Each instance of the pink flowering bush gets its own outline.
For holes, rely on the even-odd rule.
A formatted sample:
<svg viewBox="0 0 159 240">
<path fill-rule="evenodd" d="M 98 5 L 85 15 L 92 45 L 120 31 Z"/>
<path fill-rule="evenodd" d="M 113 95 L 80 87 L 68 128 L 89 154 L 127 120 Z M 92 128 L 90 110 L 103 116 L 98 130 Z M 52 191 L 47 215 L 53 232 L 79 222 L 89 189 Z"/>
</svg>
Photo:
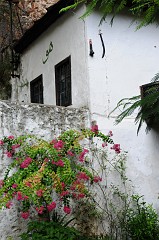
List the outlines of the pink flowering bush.
<svg viewBox="0 0 159 240">
<path fill-rule="evenodd" d="M 116 153 L 120 152 L 120 144 L 114 144 L 111 138 L 112 132 L 107 135 L 105 135 L 98 130 L 98 126 L 96 125 L 91 127 L 91 129 L 85 129 L 80 131 L 74 130 L 70 130 L 66 131 L 58 137 L 49 142 L 31 135 L 15 137 L 13 136 L 5 137 L 0 140 L 0 146 L 6 156 L 10 158 L 11 162 L 6 172 L 4 179 L 0 179 L 0 207 L 11 208 L 14 202 L 18 201 L 21 208 L 21 217 L 27 219 L 30 214 L 30 208 L 34 207 L 35 211 L 40 215 L 47 212 L 48 217 L 52 211 L 56 210 L 57 206 L 61 206 L 64 213 L 69 214 L 72 212 L 70 200 L 77 202 L 81 199 L 88 198 L 90 194 L 88 186 L 94 184 L 101 182 L 102 178 L 96 173 L 88 168 L 89 162 L 89 149 L 82 146 L 81 141 L 86 138 L 90 139 L 97 138 L 101 140 L 101 146 L 108 147 L 108 145 L 112 145 L 111 149 Z M 14 170 L 12 175 L 9 174 L 11 170 Z"/>
</svg>

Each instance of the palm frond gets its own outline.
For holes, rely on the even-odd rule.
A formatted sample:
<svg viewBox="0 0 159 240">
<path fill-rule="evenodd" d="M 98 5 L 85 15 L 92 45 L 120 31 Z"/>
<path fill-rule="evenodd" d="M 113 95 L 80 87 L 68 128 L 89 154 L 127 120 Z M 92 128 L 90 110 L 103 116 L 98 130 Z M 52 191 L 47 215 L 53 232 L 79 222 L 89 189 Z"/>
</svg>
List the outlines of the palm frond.
<svg viewBox="0 0 159 240">
<path fill-rule="evenodd" d="M 91 16 L 91 14 L 95 8 L 99 1 L 100 0 L 94 0 L 90 2 L 87 6 L 86 12 L 80 17 L 83 19 L 89 16 L 90 14 Z"/>
<path fill-rule="evenodd" d="M 130 98 L 125 98 L 121 100 L 118 102 L 116 107 L 110 112 L 109 116 L 110 118 L 110 115 L 118 109 L 122 108 L 121 112 L 122 113 L 118 115 L 115 121 L 116 124 L 118 124 L 125 118 L 129 116 L 139 107 L 140 107 L 140 103 L 141 97 L 142 96 L 138 95 Z"/>
<path fill-rule="evenodd" d="M 80 3 L 86 3 L 86 0 L 78 0 L 73 4 L 63 8 L 59 11 L 59 13 L 64 12 L 65 12 L 71 9 L 75 9 Z"/>
<path fill-rule="evenodd" d="M 159 72 L 155 74 L 155 75 L 151 80 L 151 82 L 155 82 L 159 81 Z"/>
<path fill-rule="evenodd" d="M 116 124 L 118 124 L 125 118 L 133 114 L 134 111 L 140 107 L 140 100 L 137 100 L 139 101 L 135 101 L 134 103 L 127 102 L 129 103 L 124 104 L 124 109 L 126 110 L 123 110 L 121 114 L 118 115 L 115 121 Z M 126 109 L 127 104 L 128 106 Z"/>
<path fill-rule="evenodd" d="M 135 118 L 135 124 L 139 123 L 138 124 L 137 133 L 138 134 L 143 123 L 146 122 L 147 126 L 146 127 L 146 132 L 147 132 L 154 126 L 159 123 L 159 88 L 157 82 L 155 82 L 155 84 L 150 85 L 144 93 L 146 95 L 142 97 L 140 95 L 132 97 L 133 98 L 125 98 L 119 101 L 117 105 L 112 111 L 109 115 L 109 116 L 116 110 L 121 108 L 121 112 L 117 117 L 115 121 L 115 124 L 119 124 L 125 118 L 131 115 L 136 110 L 137 110 L 137 114 Z M 157 79 L 159 74 L 158 74 L 153 78 Z"/>
</svg>

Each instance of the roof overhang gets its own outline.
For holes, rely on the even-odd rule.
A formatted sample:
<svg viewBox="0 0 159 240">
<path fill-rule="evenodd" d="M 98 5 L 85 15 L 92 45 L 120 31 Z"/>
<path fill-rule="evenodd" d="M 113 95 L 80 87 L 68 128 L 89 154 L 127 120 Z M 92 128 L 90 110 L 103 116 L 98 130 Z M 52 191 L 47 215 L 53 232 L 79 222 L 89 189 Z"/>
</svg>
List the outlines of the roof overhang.
<svg viewBox="0 0 159 240">
<path fill-rule="evenodd" d="M 60 0 L 52 6 L 47 9 L 47 13 L 41 18 L 35 22 L 33 26 L 24 33 L 24 34 L 18 41 L 14 46 L 14 48 L 15 52 L 20 53 L 21 53 L 35 40 L 52 24 L 65 13 L 63 12 L 59 13 L 61 9 L 69 5 L 70 4 L 74 3 L 74 0 Z"/>
</svg>

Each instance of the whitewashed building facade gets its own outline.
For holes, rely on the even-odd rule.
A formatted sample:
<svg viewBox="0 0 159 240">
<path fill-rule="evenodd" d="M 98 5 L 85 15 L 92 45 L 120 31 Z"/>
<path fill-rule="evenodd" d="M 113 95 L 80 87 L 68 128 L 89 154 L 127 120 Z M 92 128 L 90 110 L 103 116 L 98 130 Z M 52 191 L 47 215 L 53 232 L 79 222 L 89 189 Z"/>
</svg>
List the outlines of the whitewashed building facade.
<svg viewBox="0 0 159 240">
<path fill-rule="evenodd" d="M 115 114 L 108 118 L 109 114 L 120 99 L 140 94 L 139 86 L 150 82 L 151 78 L 158 72 L 159 50 L 159 45 L 158 30 L 155 25 L 148 26 L 136 31 L 137 23 L 128 15 L 119 15 L 114 20 L 113 26 L 111 26 L 109 17 L 99 27 L 100 17 L 100 13 L 95 12 L 85 19 L 80 18 L 86 9 L 86 5 L 82 5 L 73 11 L 69 11 L 63 14 L 58 14 L 65 1 L 59 1 L 49 9 L 45 16 L 35 23 L 33 27 L 29 29 L 15 46 L 15 51 L 21 55 L 21 61 L 19 70 L 20 78 L 16 78 L 12 79 L 13 90 L 12 97 L 12 101 L 17 101 L 20 103 L 40 103 L 46 105 L 56 105 L 64 106 L 68 108 L 79 108 L 84 107 L 89 109 L 92 121 L 97 121 L 100 130 L 105 133 L 112 129 L 114 136 L 114 140 L 118 143 L 120 143 L 123 150 L 128 151 L 128 171 L 130 178 L 136 186 L 138 193 L 145 196 L 145 198 L 149 203 L 153 202 L 155 207 L 159 210 L 158 190 L 159 182 L 159 150 L 158 146 L 159 140 L 159 134 L 154 129 L 147 135 L 143 126 L 138 137 L 136 133 L 137 128 L 134 124 L 134 116 L 124 120 L 120 125 L 114 126 Z"/>
</svg>

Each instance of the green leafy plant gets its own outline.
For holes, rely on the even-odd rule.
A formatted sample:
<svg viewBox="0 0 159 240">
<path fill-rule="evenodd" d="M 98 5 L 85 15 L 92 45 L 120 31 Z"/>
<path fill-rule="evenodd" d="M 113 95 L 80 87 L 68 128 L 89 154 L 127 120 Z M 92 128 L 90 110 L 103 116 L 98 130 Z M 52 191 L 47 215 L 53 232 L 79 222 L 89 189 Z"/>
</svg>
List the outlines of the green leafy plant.
<svg viewBox="0 0 159 240">
<path fill-rule="evenodd" d="M 14 136 L 4 137 L 0 142 L 1 147 L 7 157 L 11 159 L 11 162 L 6 171 L 4 178 L 0 183 L 1 187 L 0 192 L 0 208 L 5 207 L 10 209 L 13 204 L 13 200 L 18 201 L 21 207 L 21 216 L 26 220 L 30 215 L 29 210 L 33 206 L 38 215 L 43 216 L 50 222 L 52 212 L 56 209 L 57 205 L 62 206 L 64 212 L 67 214 L 71 213 L 70 200 L 76 202 L 81 199 L 89 197 L 90 193 L 88 187 L 89 184 L 94 184 L 100 181 L 100 176 L 95 174 L 87 165 L 89 165 L 85 160 L 90 151 L 83 147 L 81 143 L 84 139 L 96 137 L 101 138 L 105 142 L 114 143 L 110 136 L 106 136 L 99 131 L 98 130 L 97 126 L 93 126 L 92 129 L 86 129 L 81 131 L 71 130 L 66 131 L 57 138 L 49 142 L 31 135 L 15 137 Z"/>
<path fill-rule="evenodd" d="M 76 229 L 72 227 L 63 226 L 61 223 L 52 221 L 50 222 L 40 221 L 31 221 L 28 225 L 28 230 L 27 232 L 22 234 L 21 237 L 22 240 L 26 240 L 33 239 L 31 240 L 38 239 L 46 239 L 68 240 L 68 239 L 72 240 L 79 239 L 76 237 L 80 236 L 80 235 Z"/>
<path fill-rule="evenodd" d="M 159 95 L 158 88 L 152 85 L 146 92 L 146 96 L 142 97 L 141 96 L 141 95 L 130 97 L 132 98 L 125 98 L 121 100 L 117 103 L 117 105 L 109 115 L 110 116 L 116 109 L 120 109 L 122 111 L 121 112 L 117 117 L 115 121 L 116 124 L 119 124 L 122 120 L 131 115 L 136 111 L 137 111 L 136 118 L 135 116 L 135 121 L 136 125 L 138 122 L 137 135 L 143 123 L 147 123 L 146 130 L 147 132 L 157 125 L 159 120 Z M 157 74 L 155 78 L 158 76 Z M 156 83 L 158 83 L 157 80 Z"/>
<path fill-rule="evenodd" d="M 114 240 L 119 239 L 126 240 L 128 235 L 125 229 L 127 209 L 128 209 L 131 203 L 131 195 L 132 187 L 129 186 L 130 181 L 126 176 L 126 160 L 127 154 L 120 149 L 120 145 L 117 143 L 116 149 L 120 150 L 118 154 L 112 155 L 112 152 L 109 152 L 107 145 L 103 144 L 101 150 L 95 144 L 92 150 L 92 157 L 94 157 L 98 163 L 95 170 L 98 172 L 100 172 L 103 180 L 97 183 L 94 187 L 94 195 L 92 200 L 98 210 L 98 213 L 95 218 L 99 225 L 102 229 L 103 234 L 103 238 Z M 112 132 L 109 133 L 112 135 Z M 107 151 L 104 150 L 107 149 Z"/>
<path fill-rule="evenodd" d="M 153 239 L 157 240 L 158 238 L 159 227 L 158 223 L 158 216 L 154 208 L 150 204 L 146 204 L 142 197 L 138 195 L 134 195 L 134 189 L 133 185 L 126 175 L 126 164 L 127 154 L 120 149 L 120 153 L 114 155 L 108 150 L 108 146 L 104 143 L 100 149 L 99 144 L 92 143 L 91 147 L 92 157 L 96 159 L 96 165 L 95 170 L 93 164 L 91 165 L 93 171 L 100 172 L 101 178 L 102 176 L 102 181 L 100 181 L 95 185 L 94 185 L 92 190 L 93 194 L 90 198 L 88 202 L 83 202 L 84 207 L 82 215 L 82 208 L 80 208 L 80 213 L 76 211 L 78 222 L 86 220 L 88 222 L 90 221 L 90 228 L 93 227 L 93 221 L 96 221 L 96 225 L 102 227 L 103 239 L 120 240 L 126 240 L 130 238 L 131 240 Z M 86 229 L 88 232 L 88 224 Z M 116 146 L 119 148 L 121 146 Z M 109 133 L 112 135 L 112 132 Z"/>
<path fill-rule="evenodd" d="M 132 14 L 135 18 L 135 19 L 140 18 L 141 18 L 141 20 L 137 28 L 138 29 L 142 27 L 150 24 L 154 22 L 158 23 L 159 2 L 158 1 L 148 0 L 131 0 L 133 1 L 127 0 L 111 0 L 113 1 L 107 0 L 97 0 L 91 1 L 81 0 L 77 0 L 75 3 L 62 9 L 61 11 L 67 11 L 67 10 L 76 8 L 79 4 L 83 3 L 87 3 L 87 9 L 82 18 L 84 18 L 88 16 L 96 9 L 100 10 L 101 14 L 101 23 L 104 21 L 109 14 L 112 14 L 111 23 L 112 25 L 115 16 L 119 13 L 120 13 L 124 10 L 126 10 Z"/>
<path fill-rule="evenodd" d="M 111 131 L 106 135 L 100 132 L 96 124 L 89 129 L 84 129 L 80 131 L 74 130 L 70 130 L 66 131 L 56 138 L 51 141 L 46 141 L 35 136 L 31 135 L 18 136 L 18 137 L 11 136 L 5 137 L 0 141 L 0 145 L 4 155 L 10 159 L 10 163 L 6 170 L 4 177 L 0 182 L 0 207 L 9 209 L 17 200 L 20 211 L 21 218 L 28 219 L 30 217 L 35 220 L 29 223 L 28 227 L 28 231 L 21 235 L 21 239 L 25 240 L 36 239 L 43 239 L 98 240 L 127 240 L 133 234 L 143 233 L 145 225 L 141 222 L 138 226 L 138 230 L 134 233 L 133 229 L 137 221 L 142 219 L 147 219 L 147 232 L 148 236 L 158 234 L 158 217 L 153 208 L 149 205 L 138 202 L 132 194 L 133 189 L 130 185 L 130 182 L 126 175 L 126 160 L 127 154 L 121 150 L 120 144 L 114 144 L 112 138 L 113 134 Z"/>
<path fill-rule="evenodd" d="M 134 240 L 158 240 L 159 238 L 159 223 L 158 216 L 155 210 L 152 206 L 153 205 L 146 204 L 146 203 L 142 198 L 141 196 L 135 195 L 133 196 L 132 196 L 134 207 L 129 209 L 127 219 L 127 230 L 131 239 Z"/>
<path fill-rule="evenodd" d="M 36 240 L 40 239 L 57 240 L 111 240 L 110 238 L 106 237 L 90 237 L 86 235 L 84 235 L 75 229 L 74 227 L 64 226 L 61 223 L 57 222 L 48 222 L 40 221 L 42 222 L 36 221 L 32 221 L 28 224 L 28 228 L 27 232 L 20 235 L 21 239 L 22 240 Z"/>
</svg>

